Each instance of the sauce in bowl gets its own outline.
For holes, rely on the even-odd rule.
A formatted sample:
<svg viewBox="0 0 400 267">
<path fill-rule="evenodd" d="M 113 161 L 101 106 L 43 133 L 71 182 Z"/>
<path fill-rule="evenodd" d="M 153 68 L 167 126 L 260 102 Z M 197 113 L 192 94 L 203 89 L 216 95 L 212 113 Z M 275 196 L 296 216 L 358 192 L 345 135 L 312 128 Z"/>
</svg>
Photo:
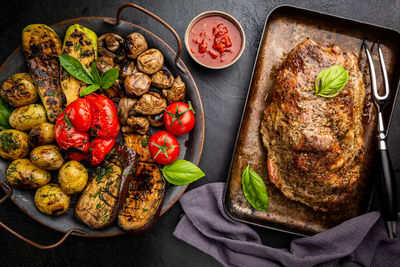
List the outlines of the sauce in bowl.
<svg viewBox="0 0 400 267">
<path fill-rule="evenodd" d="M 214 67 L 223 67 L 233 62 L 240 52 L 242 47 L 242 39 L 240 31 L 235 24 L 228 19 L 218 15 L 210 15 L 200 19 L 191 27 L 188 38 L 189 49 L 193 57 L 199 62 L 207 66 Z"/>
</svg>

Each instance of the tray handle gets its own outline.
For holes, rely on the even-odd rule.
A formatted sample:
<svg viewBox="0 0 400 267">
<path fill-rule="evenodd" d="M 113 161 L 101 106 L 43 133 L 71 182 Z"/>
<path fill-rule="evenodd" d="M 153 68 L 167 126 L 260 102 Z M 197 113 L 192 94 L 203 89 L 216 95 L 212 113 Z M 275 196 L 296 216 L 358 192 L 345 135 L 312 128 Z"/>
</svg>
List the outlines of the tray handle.
<svg viewBox="0 0 400 267">
<path fill-rule="evenodd" d="M 108 24 L 116 26 L 120 23 L 120 15 L 123 9 L 127 7 L 131 7 L 136 9 L 148 15 L 156 20 L 162 24 L 173 34 L 176 39 L 178 48 L 177 49 L 175 60 L 175 63 L 182 73 L 186 73 L 183 67 L 178 63 L 179 58 L 182 51 L 182 43 L 180 38 L 176 31 L 167 23 L 162 19 L 153 13 L 146 9 L 133 3 L 125 3 L 120 6 L 119 6 L 116 17 L 115 21 L 107 20 L 109 19 L 104 19 L 104 22 Z"/>
<path fill-rule="evenodd" d="M 74 232 L 82 234 L 86 233 L 85 232 L 81 230 L 75 229 L 71 229 L 67 232 L 64 235 L 59 241 L 50 245 L 42 245 L 35 242 L 23 236 L 7 226 L 0 219 L 0 227 L 4 228 L 6 230 L 20 239 L 33 246 L 37 248 L 45 250 L 54 248 L 60 245 L 67 239 L 70 234 Z M 13 192 L 13 189 L 6 183 L 1 181 L 0 186 L 2 189 L 6 194 L 0 200 L 0 204 L 6 200 L 6 199 L 10 198 Z"/>
</svg>

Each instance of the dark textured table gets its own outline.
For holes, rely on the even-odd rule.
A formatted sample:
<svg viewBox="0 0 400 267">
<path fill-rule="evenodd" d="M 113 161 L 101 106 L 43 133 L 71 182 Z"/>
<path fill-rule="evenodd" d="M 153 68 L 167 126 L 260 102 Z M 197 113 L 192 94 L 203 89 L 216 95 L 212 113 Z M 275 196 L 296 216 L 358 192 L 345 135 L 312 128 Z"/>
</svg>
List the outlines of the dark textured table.
<svg viewBox="0 0 400 267">
<path fill-rule="evenodd" d="M 175 28 L 179 35 L 183 38 L 186 26 L 194 16 L 201 12 L 213 9 L 225 11 L 236 17 L 244 27 L 247 40 L 245 52 L 237 63 L 228 69 L 217 71 L 210 71 L 201 67 L 191 60 L 185 50 L 182 57 L 192 73 L 200 91 L 206 116 L 206 139 L 200 166 L 207 176 L 189 186 L 189 190 L 206 183 L 226 180 L 235 139 L 255 58 L 265 19 L 271 10 L 282 4 L 290 4 L 389 27 L 400 30 L 400 1 L 377 1 L 373 0 L 345 1 L 318 0 L 304 1 L 228 0 L 202 0 L 192 1 L 144 0 L 135 2 L 157 14 Z M 181 205 L 177 204 L 161 217 L 153 229 L 148 234 L 137 236 L 127 235 L 102 239 L 90 239 L 71 237 L 62 245 L 54 250 L 44 251 L 34 248 L 0 229 L 0 265 L 60 266 L 95 265 L 176 266 L 220 266 L 213 258 L 175 238 L 172 233 L 182 213 Z M 21 31 L 26 25 L 34 23 L 52 24 L 66 19 L 85 16 L 115 16 L 117 7 L 125 1 L 99 1 L 77 0 L 32 1 L 10 0 L 3 4 L 0 13 L 0 38 L 2 47 L 0 51 L 0 63 L 4 62 L 7 57 L 21 42 Z M 18 231 L 30 238 L 45 244 L 53 242 L 61 237 L 61 234 L 48 229 L 32 220 L 8 201 L 0 207 L 0 219 Z M 121 18 L 143 26 L 167 41 L 174 47 L 175 43 L 170 34 L 150 18 L 145 16 L 134 10 L 125 10 Z M 400 177 L 400 103 L 397 104 L 389 141 L 390 150 L 397 177 Z M 287 247 L 294 236 L 266 229 L 254 227 L 265 244 L 275 247 Z"/>
</svg>

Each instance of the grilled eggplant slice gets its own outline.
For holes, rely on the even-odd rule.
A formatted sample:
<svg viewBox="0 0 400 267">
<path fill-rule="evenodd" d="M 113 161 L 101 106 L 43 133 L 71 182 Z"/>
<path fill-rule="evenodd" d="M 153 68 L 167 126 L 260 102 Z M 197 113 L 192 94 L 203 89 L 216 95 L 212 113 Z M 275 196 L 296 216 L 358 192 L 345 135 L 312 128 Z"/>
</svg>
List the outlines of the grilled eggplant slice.
<svg viewBox="0 0 400 267">
<path fill-rule="evenodd" d="M 137 153 L 128 147 L 117 142 L 114 152 L 110 156 L 102 165 L 97 167 L 90 181 L 84 190 L 75 206 L 74 211 L 76 218 L 93 229 L 102 229 L 111 225 L 117 216 L 120 209 L 125 200 L 130 181 L 134 175 L 138 158 Z"/>
<path fill-rule="evenodd" d="M 135 233 L 142 233 L 147 231 L 152 227 L 159 216 L 162 205 L 165 195 L 165 189 L 166 183 L 162 176 L 157 164 L 139 162 L 136 176 L 129 186 L 129 193 L 125 203 L 118 217 L 118 222 L 121 228 L 127 231 Z"/>
<path fill-rule="evenodd" d="M 150 154 L 150 151 L 148 145 L 149 137 L 148 135 L 132 134 L 127 134 L 129 135 L 124 135 L 125 144 L 139 154 L 139 161 L 144 162 L 154 162 Z"/>
<path fill-rule="evenodd" d="M 56 33 L 49 27 L 43 24 L 33 24 L 27 26 L 22 33 L 22 46 L 31 75 L 36 85 L 40 97 L 46 110 L 49 121 L 54 122 L 64 108 L 65 102 L 65 96 L 61 89 L 60 82 L 60 66 L 58 57 L 61 53 L 61 43 Z"/>
<path fill-rule="evenodd" d="M 62 53 L 67 54 L 79 60 L 81 63 L 83 65 L 90 70 L 90 66 L 93 61 L 97 59 L 97 34 L 87 28 L 77 24 L 74 24 L 67 29 L 63 44 Z M 80 96 L 80 92 L 87 87 L 86 83 L 78 80 L 72 76 L 64 69 L 62 69 L 61 74 L 61 86 L 66 98 L 67 105 L 68 105 Z"/>
</svg>

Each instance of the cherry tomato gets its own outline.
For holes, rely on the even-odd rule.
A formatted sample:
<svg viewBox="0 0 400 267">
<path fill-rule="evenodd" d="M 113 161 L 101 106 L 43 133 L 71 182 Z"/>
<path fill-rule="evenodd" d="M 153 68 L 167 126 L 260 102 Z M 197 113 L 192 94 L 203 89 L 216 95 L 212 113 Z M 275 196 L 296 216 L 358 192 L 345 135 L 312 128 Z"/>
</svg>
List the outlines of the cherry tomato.
<svg viewBox="0 0 400 267">
<path fill-rule="evenodd" d="M 104 139 L 102 138 L 96 138 L 91 141 L 89 150 L 90 152 L 90 161 L 92 166 L 93 166 L 97 165 L 102 162 L 107 154 L 111 151 L 117 139 L 113 138 Z"/>
<path fill-rule="evenodd" d="M 117 110 L 112 100 L 103 95 L 91 94 L 86 97 L 91 103 L 92 119 L 91 129 L 90 131 L 91 135 L 95 137 L 106 138 L 115 138 L 118 134 L 120 130 L 120 125 L 118 121 Z"/>
<path fill-rule="evenodd" d="M 74 150 L 81 151 L 85 153 L 89 151 L 89 132 L 83 132 L 77 131 L 75 127 L 72 124 L 65 109 L 60 115 L 57 119 L 55 125 L 55 138 L 58 145 L 61 149 L 66 150 Z"/>
<path fill-rule="evenodd" d="M 152 135 L 149 140 L 148 146 L 152 157 L 157 163 L 162 164 L 169 164 L 175 161 L 179 155 L 180 151 L 179 144 L 175 136 L 170 133 L 166 131 L 161 131 Z"/>
<path fill-rule="evenodd" d="M 187 133 L 193 129 L 195 122 L 194 111 L 189 101 L 189 106 L 188 104 L 181 102 L 176 102 L 169 105 L 166 109 L 164 113 L 164 124 L 167 130 L 171 133 L 175 135 L 182 135 Z"/>
<path fill-rule="evenodd" d="M 214 59 L 218 57 L 218 53 L 212 52 L 214 51 L 209 50 L 209 52 L 210 56 Z"/>
<path fill-rule="evenodd" d="M 83 98 L 78 98 L 69 105 L 66 109 L 66 111 L 71 122 L 75 129 L 82 132 L 89 131 L 92 122 L 91 107 L 90 103 L 87 99 Z"/>
</svg>

